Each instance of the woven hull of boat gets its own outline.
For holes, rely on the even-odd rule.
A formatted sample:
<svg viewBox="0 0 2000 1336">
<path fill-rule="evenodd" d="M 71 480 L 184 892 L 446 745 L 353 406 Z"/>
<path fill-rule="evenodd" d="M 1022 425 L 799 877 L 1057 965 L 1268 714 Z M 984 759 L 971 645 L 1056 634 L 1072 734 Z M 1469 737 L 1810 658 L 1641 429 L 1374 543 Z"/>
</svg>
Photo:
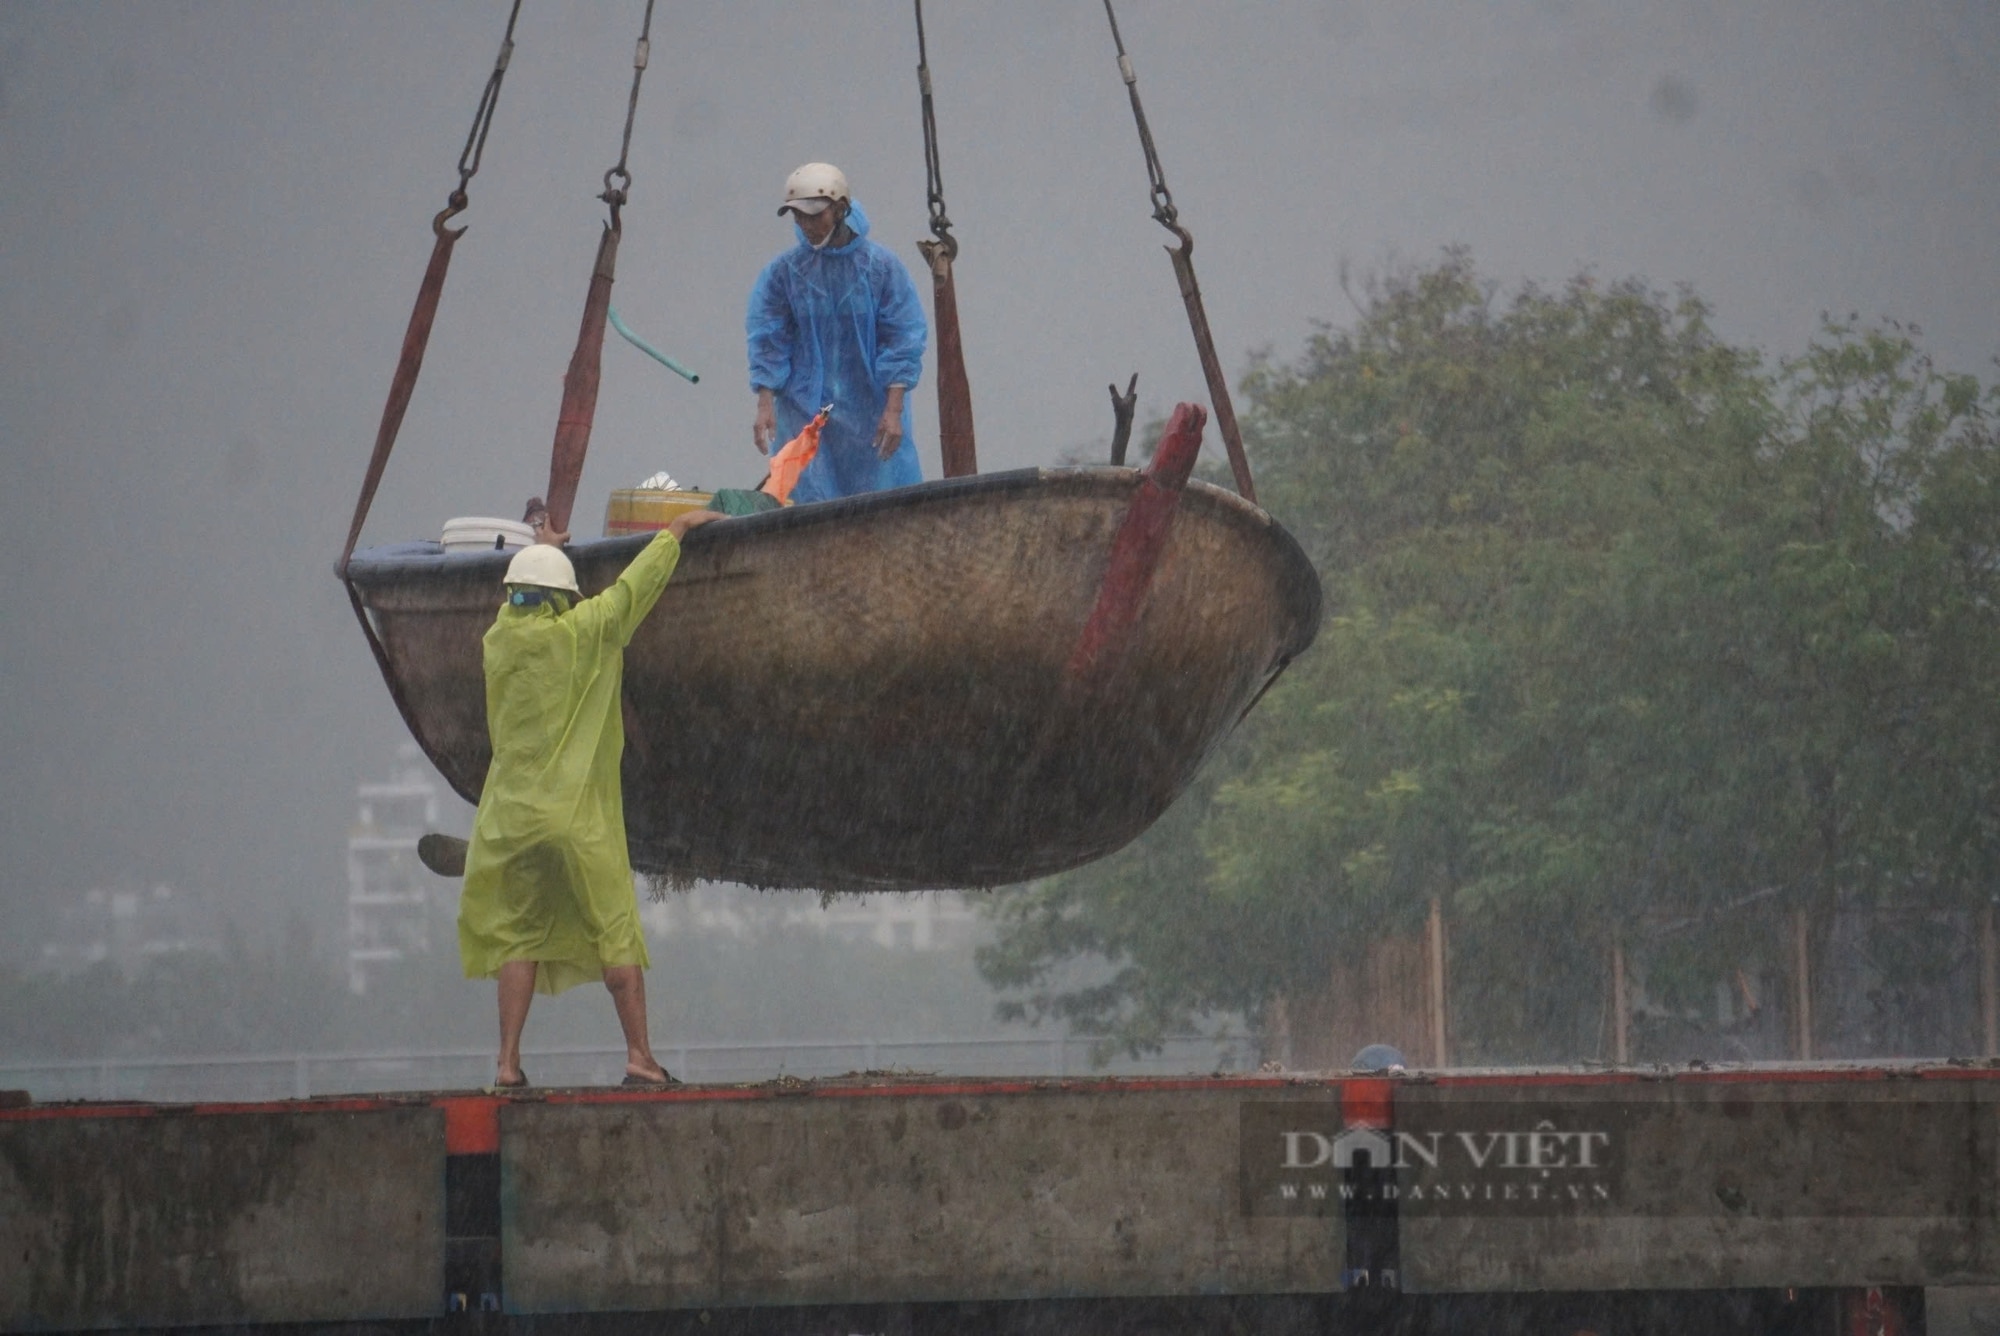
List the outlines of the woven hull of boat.
<svg viewBox="0 0 2000 1336">
<path fill-rule="evenodd" d="M 1007 884 L 1077 866 L 1121 847 L 1155 821 L 1285 664 L 1310 644 L 1320 620 L 1320 583 L 1295 541 L 1260 509 L 1205 483 L 1188 484 L 1144 602 L 1120 653 L 1082 681 L 1067 672 L 1074 647 L 1097 598 L 1114 537 L 1141 480 L 1134 469 L 1027 470 L 951 480 L 733 520 L 692 534 L 672 582 L 626 653 L 624 795 L 633 866 L 655 874 L 835 891 L 911 890 Z M 349 572 L 375 624 L 418 742 L 459 794 L 476 802 L 489 763 L 480 640 L 499 607 L 506 553 L 420 557 L 375 548 L 356 554 Z M 570 550 L 586 593 L 608 585 L 647 539 L 637 536 L 574 544 Z"/>
</svg>

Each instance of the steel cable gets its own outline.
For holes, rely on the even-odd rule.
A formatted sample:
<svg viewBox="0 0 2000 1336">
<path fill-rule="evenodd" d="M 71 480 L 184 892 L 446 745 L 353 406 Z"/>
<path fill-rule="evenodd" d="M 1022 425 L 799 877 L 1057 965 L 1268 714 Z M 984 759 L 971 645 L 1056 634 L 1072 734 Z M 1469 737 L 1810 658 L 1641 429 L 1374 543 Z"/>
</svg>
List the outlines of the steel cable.
<svg viewBox="0 0 2000 1336">
<path fill-rule="evenodd" d="M 1103 0 L 1116 48 L 1120 72 L 1128 91 L 1145 159 L 1149 180 L 1149 195 L 1154 207 L 1154 218 L 1181 237 L 1185 245 L 1191 246 L 1191 239 L 1178 225 L 1178 212 L 1167 184 L 1138 90 L 1135 67 L 1124 47 L 1111 0 Z"/>
<path fill-rule="evenodd" d="M 521 0 L 513 0 L 509 18 L 496 60 L 483 91 L 457 165 L 460 185 L 448 195 L 448 207 L 433 219 L 434 231 L 442 234 L 446 222 L 469 205 L 469 182 L 479 169 L 501 86 L 510 63 L 514 45 L 514 33 L 521 6 Z"/>
<path fill-rule="evenodd" d="M 922 0 L 914 0 L 919 52 L 918 74 L 921 96 L 921 105 L 927 179 L 927 197 L 930 219 L 930 229 L 948 257 L 956 260 L 959 245 L 950 230 L 952 226 L 947 214 L 942 184 L 931 75 L 928 64 Z"/>
<path fill-rule="evenodd" d="M 650 26 L 656 0 L 647 0 L 641 32 L 635 47 L 634 71 L 618 162 L 603 175 L 604 190 L 600 197 L 611 209 L 613 230 L 619 227 L 619 211 L 626 202 L 632 178 L 627 165 L 642 80 L 650 59 Z"/>
</svg>

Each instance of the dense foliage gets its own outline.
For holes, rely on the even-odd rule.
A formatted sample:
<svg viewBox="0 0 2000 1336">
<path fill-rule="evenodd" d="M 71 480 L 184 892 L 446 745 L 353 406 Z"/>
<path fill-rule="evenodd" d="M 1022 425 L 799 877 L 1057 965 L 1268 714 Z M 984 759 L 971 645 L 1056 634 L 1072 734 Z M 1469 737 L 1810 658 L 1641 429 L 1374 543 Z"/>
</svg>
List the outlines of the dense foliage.
<svg viewBox="0 0 2000 1336">
<path fill-rule="evenodd" d="M 1711 912 L 1749 898 L 1816 909 L 1861 904 L 1963 905 L 2000 887 L 2000 454 L 1994 393 L 1933 367 L 1911 328 L 1832 321 L 1802 357 L 1774 367 L 1717 337 L 1698 298 L 1585 277 L 1499 299 L 1462 253 L 1373 284 L 1352 329 L 1323 329 L 1294 364 L 1259 363 L 1245 383 L 1246 428 L 1264 502 L 1302 541 L 1322 575 L 1329 613 L 1320 636 L 1194 788 L 1152 832 L 1118 856 L 1003 898 L 1000 939 L 980 965 L 1024 1009 L 1139 1045 L 1206 1012 L 1248 1013 L 1324 978 L 1328 960 L 1379 935 L 1413 928 L 1435 896 L 1454 918 L 1454 988 L 1477 997 L 1455 1020 L 1474 1052 L 1561 1055 L 1578 1047 L 1553 981 L 1592 972 L 1609 933 L 1645 914 Z"/>
</svg>

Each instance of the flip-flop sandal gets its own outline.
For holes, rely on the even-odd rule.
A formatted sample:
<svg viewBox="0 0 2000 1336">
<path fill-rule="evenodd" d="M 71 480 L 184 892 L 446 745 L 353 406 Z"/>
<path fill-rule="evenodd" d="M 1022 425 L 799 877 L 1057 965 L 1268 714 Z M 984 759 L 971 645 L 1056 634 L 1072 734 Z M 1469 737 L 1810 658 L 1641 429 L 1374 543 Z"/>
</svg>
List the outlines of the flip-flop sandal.
<svg viewBox="0 0 2000 1336">
<path fill-rule="evenodd" d="M 492 1088 L 498 1090 L 524 1089 L 531 1085 L 524 1072 L 519 1080 L 507 1081 L 495 1080 L 492 1084 Z"/>
<path fill-rule="evenodd" d="M 682 1085 L 681 1081 L 662 1069 L 662 1079 L 656 1079 L 627 1072 L 622 1082 L 623 1086 L 660 1089 Z"/>
</svg>

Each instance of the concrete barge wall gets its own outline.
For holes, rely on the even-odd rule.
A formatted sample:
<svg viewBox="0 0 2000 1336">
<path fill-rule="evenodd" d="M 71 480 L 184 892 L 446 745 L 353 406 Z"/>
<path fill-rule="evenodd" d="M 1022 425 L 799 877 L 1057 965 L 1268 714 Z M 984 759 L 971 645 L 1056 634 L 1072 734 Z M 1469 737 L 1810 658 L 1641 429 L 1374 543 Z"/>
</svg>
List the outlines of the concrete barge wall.
<svg viewBox="0 0 2000 1336">
<path fill-rule="evenodd" d="M 1942 1067 L 1674 1074 L 1479 1074 L 1375 1080 L 1243 1078 L 1172 1081 L 840 1083 L 323 1100 L 251 1105 L 56 1105 L 0 1111 L 0 1331 L 421 1319 L 457 1310 L 551 1314 L 823 1305 L 1325 1294 L 1353 1285 L 1429 1293 L 2000 1285 L 2000 1070 Z"/>
</svg>

